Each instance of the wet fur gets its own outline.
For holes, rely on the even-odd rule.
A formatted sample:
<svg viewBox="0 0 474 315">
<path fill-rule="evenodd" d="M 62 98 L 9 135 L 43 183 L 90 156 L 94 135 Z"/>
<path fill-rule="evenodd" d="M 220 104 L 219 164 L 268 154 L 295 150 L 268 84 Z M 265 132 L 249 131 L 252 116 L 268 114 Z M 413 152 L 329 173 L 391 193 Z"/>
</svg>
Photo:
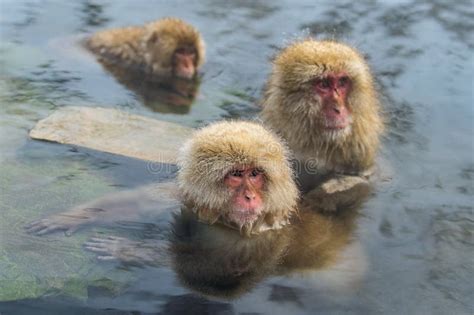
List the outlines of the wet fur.
<svg viewBox="0 0 474 315">
<path fill-rule="evenodd" d="M 185 205 L 193 209 L 199 216 L 201 220 L 212 224 L 218 220 L 230 224 L 225 218 L 228 211 L 230 196 L 224 184 L 224 176 L 235 167 L 239 165 L 249 165 L 263 169 L 266 182 L 263 198 L 264 204 L 263 214 L 259 220 L 250 226 L 241 226 L 237 227 L 247 234 L 253 233 L 268 228 L 278 228 L 287 223 L 290 216 L 295 210 L 298 197 L 298 192 L 288 160 L 289 156 L 288 150 L 282 143 L 280 139 L 259 124 L 248 122 L 219 122 L 197 131 L 192 138 L 184 146 L 180 153 L 178 163 L 180 170 L 178 177 L 178 185 Z"/>
<path fill-rule="evenodd" d="M 200 68 L 204 62 L 205 52 L 205 47 L 204 42 L 199 32 L 192 26 L 177 18 L 165 18 L 147 24 L 143 26 L 136 26 L 106 30 L 96 33 L 86 40 L 85 44 L 87 48 L 99 56 L 101 62 L 142 71 L 151 74 L 159 76 L 172 76 L 172 57 L 174 52 L 177 48 L 190 46 L 196 48 L 196 69 Z"/>
</svg>

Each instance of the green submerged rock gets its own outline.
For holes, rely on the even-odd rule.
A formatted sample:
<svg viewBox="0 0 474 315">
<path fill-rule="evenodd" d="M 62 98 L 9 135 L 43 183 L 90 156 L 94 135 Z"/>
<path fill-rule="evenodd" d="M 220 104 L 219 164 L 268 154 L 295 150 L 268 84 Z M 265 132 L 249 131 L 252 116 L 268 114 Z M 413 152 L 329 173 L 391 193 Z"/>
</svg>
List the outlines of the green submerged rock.
<svg viewBox="0 0 474 315">
<path fill-rule="evenodd" d="M 11 161 L 5 161 L 0 166 L 0 302 L 54 295 L 60 295 L 80 299 L 87 299 L 88 288 L 93 287 L 108 291 L 112 294 L 119 292 L 132 280 L 132 274 L 123 270 L 117 270 L 113 264 L 99 264 L 93 254 L 83 250 L 82 245 L 89 237 L 108 231 L 100 228 L 81 230 L 69 238 L 60 232 L 40 237 L 29 235 L 24 231 L 24 225 L 32 221 L 63 210 L 105 194 L 113 190 L 108 182 L 84 170 L 79 162 L 69 162 L 59 167 L 54 162 L 42 161 L 34 164 Z M 63 176 L 66 168 L 68 174 L 74 174 L 74 180 L 69 180 Z"/>
</svg>

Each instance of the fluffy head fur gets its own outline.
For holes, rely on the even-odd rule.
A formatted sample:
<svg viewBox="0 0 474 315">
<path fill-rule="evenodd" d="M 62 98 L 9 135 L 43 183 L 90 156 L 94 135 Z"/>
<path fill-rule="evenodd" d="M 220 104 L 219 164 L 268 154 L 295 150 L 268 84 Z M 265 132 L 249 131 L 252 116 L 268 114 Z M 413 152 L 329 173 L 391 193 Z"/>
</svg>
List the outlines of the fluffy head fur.
<svg viewBox="0 0 474 315">
<path fill-rule="evenodd" d="M 180 168 L 178 176 L 178 184 L 185 204 L 196 212 L 200 220 L 210 223 L 214 223 L 218 220 L 225 224 L 233 224 L 227 221 L 227 214 L 229 210 L 230 195 L 224 184 L 224 178 L 227 173 L 237 166 L 249 166 L 262 168 L 266 181 L 266 185 L 263 192 L 264 209 L 262 217 L 250 226 L 237 228 L 245 229 L 246 233 L 254 233 L 266 228 L 275 228 L 285 224 L 291 214 L 296 208 L 298 193 L 288 159 L 288 150 L 276 136 L 267 130 L 260 124 L 248 122 L 218 122 L 197 131 L 194 135 L 185 145 L 180 153 L 178 164 Z"/>
<path fill-rule="evenodd" d="M 319 41 L 308 39 L 293 44 L 282 50 L 274 59 L 272 72 L 268 81 L 262 104 L 263 108 L 262 117 L 265 123 L 280 133 L 298 158 L 302 160 L 313 159 L 322 170 L 342 172 L 359 172 L 372 166 L 379 143 L 379 137 L 383 129 L 383 123 L 380 114 L 380 107 L 374 85 L 373 79 L 368 66 L 361 55 L 354 49 L 344 44 L 332 41 Z M 345 72 L 353 82 L 352 89 L 348 97 L 347 105 L 352 114 L 352 122 L 349 128 L 340 132 L 336 131 L 326 132 L 319 129 L 321 104 L 314 92 L 313 86 L 315 79 L 324 77 L 331 73 L 340 73 Z"/>
<path fill-rule="evenodd" d="M 164 71 L 171 71 L 171 63 L 172 55 L 177 48 L 182 47 L 194 47 L 196 51 L 196 70 L 204 63 L 205 49 L 204 43 L 199 32 L 192 26 L 177 18 L 166 18 L 145 25 L 145 31 L 142 41 L 142 45 L 145 51 L 145 60 L 153 69 L 154 73 L 160 73 Z"/>
<path fill-rule="evenodd" d="M 176 49 L 182 47 L 194 47 L 196 51 L 196 69 L 199 69 L 205 61 L 205 47 L 204 42 L 200 34 L 194 27 L 178 18 L 164 18 L 150 23 L 143 26 L 130 27 L 107 30 L 97 33 L 90 37 L 86 42 L 86 46 L 92 51 L 100 56 L 102 62 L 113 63 L 119 66 L 124 66 L 131 67 L 151 73 L 160 76 L 172 76 L 172 56 Z"/>
</svg>

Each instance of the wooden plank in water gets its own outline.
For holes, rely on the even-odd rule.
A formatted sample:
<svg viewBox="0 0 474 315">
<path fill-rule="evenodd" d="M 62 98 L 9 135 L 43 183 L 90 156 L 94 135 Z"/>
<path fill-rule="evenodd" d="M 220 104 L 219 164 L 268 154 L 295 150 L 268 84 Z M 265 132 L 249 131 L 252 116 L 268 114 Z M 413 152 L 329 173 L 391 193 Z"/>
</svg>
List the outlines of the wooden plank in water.
<svg viewBox="0 0 474 315">
<path fill-rule="evenodd" d="M 30 132 L 30 137 L 34 139 L 81 146 L 97 150 L 155 162 L 170 163 L 175 163 L 178 150 L 192 132 L 191 128 L 172 123 L 132 114 L 115 109 L 94 107 L 63 107 L 39 122 Z"/>
</svg>

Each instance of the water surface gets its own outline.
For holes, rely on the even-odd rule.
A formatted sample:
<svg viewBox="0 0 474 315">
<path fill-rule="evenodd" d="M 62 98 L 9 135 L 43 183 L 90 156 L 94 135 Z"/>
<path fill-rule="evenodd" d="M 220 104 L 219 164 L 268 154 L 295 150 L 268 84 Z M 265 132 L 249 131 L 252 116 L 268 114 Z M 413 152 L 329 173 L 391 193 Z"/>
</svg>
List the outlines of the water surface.
<svg viewBox="0 0 474 315">
<path fill-rule="evenodd" d="M 473 128 L 474 6 L 472 1 L 415 0 L 409 1 L 184 1 L 61 1 L 1 0 L 0 5 L 0 301 L 1 314 L 33 313 L 38 314 L 65 313 L 110 314 L 135 312 L 181 314 L 187 309 L 218 314 L 346 314 L 469 314 L 473 312 L 474 280 L 473 198 L 474 160 Z M 307 35 L 343 40 L 361 50 L 366 56 L 377 78 L 388 123 L 382 154 L 385 171 L 391 179 L 379 185 L 375 194 L 362 210 L 355 238 L 358 248 L 346 254 L 346 263 L 305 277 L 276 277 L 265 280 L 249 293 L 234 301 L 220 301 L 202 298 L 179 285 L 173 272 L 167 268 L 127 269 L 95 261 L 94 254 L 83 252 L 80 243 L 98 233 L 131 234 L 138 238 L 147 234 L 147 226 L 142 223 L 121 226 L 112 231 L 100 228 L 84 230 L 69 239 L 59 233 L 38 238 L 25 234 L 21 226 L 34 219 L 61 211 L 107 193 L 173 178 L 175 169 L 151 173 L 147 163 L 84 149 L 29 140 L 27 134 L 36 122 L 60 107 L 73 105 L 111 107 L 195 127 L 210 121 L 231 117 L 253 117 L 258 110 L 255 105 L 270 68 L 269 60 L 278 49 L 295 38 Z M 165 16 L 177 16 L 196 26 L 202 33 L 207 44 L 207 61 L 198 96 L 188 113 L 159 112 L 145 105 L 137 95 L 123 87 L 75 43 L 85 35 L 104 28 L 140 24 Z"/>
</svg>

